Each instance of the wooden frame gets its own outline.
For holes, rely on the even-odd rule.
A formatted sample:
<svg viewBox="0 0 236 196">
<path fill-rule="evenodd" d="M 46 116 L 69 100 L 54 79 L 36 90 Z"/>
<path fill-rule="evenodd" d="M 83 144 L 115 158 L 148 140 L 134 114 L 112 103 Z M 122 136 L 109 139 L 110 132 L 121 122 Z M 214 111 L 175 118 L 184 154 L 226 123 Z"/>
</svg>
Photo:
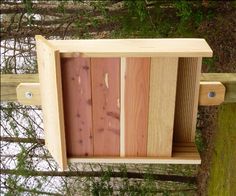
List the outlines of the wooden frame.
<svg viewBox="0 0 236 196">
<path fill-rule="evenodd" d="M 201 57 L 208 57 L 212 56 L 212 51 L 204 39 L 143 39 L 99 40 L 46 40 L 40 36 L 36 36 L 38 62 L 39 66 L 41 103 L 43 109 L 45 129 L 45 136 L 46 144 L 49 150 L 62 169 L 66 169 L 66 160 L 80 162 L 142 163 L 171 163 L 182 164 L 187 163 L 196 164 L 200 164 L 200 157 L 194 144 L 194 137 L 198 102 L 201 62 Z M 120 109 L 120 130 L 119 153 L 120 157 L 95 157 L 82 157 L 78 158 L 74 157 L 68 157 L 66 150 L 62 87 L 60 58 L 79 58 L 91 58 L 90 63 L 96 57 L 100 62 L 102 58 L 120 58 L 120 97 L 117 103 Z M 191 146 L 174 146 L 172 142 L 174 134 L 174 142 L 179 142 L 183 145 L 190 142 Z M 104 80 L 106 86 L 108 81 L 108 74 Z M 138 96 L 143 100 L 142 102 L 134 97 Z M 140 89 L 133 89 L 134 84 L 136 88 L 140 85 Z M 94 84 L 101 79 L 94 79 Z M 134 135 L 140 133 L 143 137 L 137 136 Z M 106 68 L 105 75 L 110 71 Z M 92 72 L 92 77 L 98 76 Z M 143 110 L 148 117 L 143 116 Z M 191 114 L 186 116 L 186 110 Z M 156 126 L 157 121 L 162 124 Z M 57 134 L 56 141 L 53 135 Z M 55 116 L 49 115 L 52 113 L 56 114 Z M 50 77 L 50 81 L 45 79 Z M 165 113 L 165 115 L 160 115 L 160 113 Z M 49 93 L 50 97 L 46 97 Z M 146 128 L 147 132 L 143 132 Z M 137 140 L 133 140 L 136 136 Z"/>
<path fill-rule="evenodd" d="M 66 169 L 67 165 L 66 146 L 65 139 L 64 116 L 62 94 L 61 72 L 60 65 L 60 54 L 58 49 L 41 36 L 36 36 L 37 58 L 39 69 L 39 76 L 41 97 L 41 101 L 43 113 L 44 126 L 45 134 L 45 144 L 53 157 L 57 162 L 62 170 Z"/>
</svg>

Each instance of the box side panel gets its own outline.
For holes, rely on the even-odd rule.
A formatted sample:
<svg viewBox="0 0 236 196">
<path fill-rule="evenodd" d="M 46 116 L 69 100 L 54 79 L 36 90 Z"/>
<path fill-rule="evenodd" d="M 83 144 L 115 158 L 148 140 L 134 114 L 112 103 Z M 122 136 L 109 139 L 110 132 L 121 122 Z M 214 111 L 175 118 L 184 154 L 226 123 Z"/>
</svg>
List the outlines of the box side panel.
<svg viewBox="0 0 236 196">
<path fill-rule="evenodd" d="M 62 169 L 66 169 L 67 164 L 66 149 L 65 141 L 64 122 L 63 104 L 62 97 L 61 75 L 60 62 L 60 56 L 59 51 L 55 48 L 45 39 L 41 36 L 36 36 L 37 58 L 39 71 L 40 87 L 41 101 L 43 113 L 43 117 L 45 134 L 45 142 L 48 149 L 51 154 L 56 161 Z"/>
<path fill-rule="evenodd" d="M 195 139 L 196 122 L 197 118 L 197 113 L 199 93 L 201 66 L 202 58 L 179 58 L 178 78 L 177 83 L 176 106 L 175 111 L 174 134 L 174 142 L 193 142 Z"/>
</svg>

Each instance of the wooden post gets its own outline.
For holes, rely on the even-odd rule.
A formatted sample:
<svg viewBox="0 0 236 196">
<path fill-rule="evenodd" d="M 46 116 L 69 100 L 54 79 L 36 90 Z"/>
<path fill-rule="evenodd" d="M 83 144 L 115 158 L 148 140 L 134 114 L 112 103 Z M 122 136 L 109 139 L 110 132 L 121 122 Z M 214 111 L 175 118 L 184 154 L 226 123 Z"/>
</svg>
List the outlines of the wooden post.
<svg viewBox="0 0 236 196">
<path fill-rule="evenodd" d="M 16 90 L 17 86 L 21 83 L 37 83 L 39 82 L 39 78 L 38 74 L 1 74 L 1 101 L 17 101 L 17 97 Z M 220 82 L 224 85 L 226 89 L 224 102 L 229 103 L 231 103 L 236 102 L 236 73 L 202 73 L 201 76 L 201 82 Z M 201 86 L 203 85 L 200 82 Z"/>
<path fill-rule="evenodd" d="M 39 78 L 38 74 L 1 74 L 1 101 L 17 101 L 17 97 L 16 90 L 17 86 L 21 83 L 37 83 L 39 82 Z"/>
<path fill-rule="evenodd" d="M 201 76 L 201 81 L 216 81 L 220 82 L 225 86 L 226 90 L 225 98 L 224 102 L 229 103 L 231 103 L 236 102 L 236 73 L 202 73 Z"/>
</svg>

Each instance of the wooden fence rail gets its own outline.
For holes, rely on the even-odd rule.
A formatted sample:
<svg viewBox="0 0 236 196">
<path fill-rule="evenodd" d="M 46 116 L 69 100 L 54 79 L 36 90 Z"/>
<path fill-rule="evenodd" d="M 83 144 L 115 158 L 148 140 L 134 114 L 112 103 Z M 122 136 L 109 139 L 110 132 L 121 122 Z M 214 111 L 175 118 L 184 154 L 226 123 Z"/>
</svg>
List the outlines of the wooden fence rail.
<svg viewBox="0 0 236 196">
<path fill-rule="evenodd" d="M 39 83 L 39 78 L 38 74 L 1 74 L 1 101 L 17 101 L 17 95 L 16 90 L 17 86 L 21 83 Z M 220 82 L 224 85 L 226 89 L 225 98 L 224 102 L 229 103 L 236 102 L 236 73 L 202 73 L 201 76 L 201 82 L 206 82 L 215 81 Z"/>
</svg>

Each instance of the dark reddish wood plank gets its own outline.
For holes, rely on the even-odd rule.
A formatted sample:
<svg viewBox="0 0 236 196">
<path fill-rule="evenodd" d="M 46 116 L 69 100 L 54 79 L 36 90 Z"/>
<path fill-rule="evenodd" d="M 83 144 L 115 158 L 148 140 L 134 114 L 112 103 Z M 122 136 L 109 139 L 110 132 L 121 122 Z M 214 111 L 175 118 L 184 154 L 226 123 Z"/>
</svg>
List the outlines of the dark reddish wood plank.
<svg viewBox="0 0 236 196">
<path fill-rule="evenodd" d="M 64 112 L 65 120 L 65 124 L 66 144 L 68 157 L 89 156 L 93 156 L 93 143 L 92 120 L 91 97 L 91 88 L 90 65 L 90 58 L 83 58 L 77 57 L 75 58 L 62 58 L 61 61 L 62 78 L 63 96 Z"/>
<path fill-rule="evenodd" d="M 126 58 L 126 68 L 125 91 L 125 156 L 147 156 L 147 145 L 148 121 L 149 87 L 150 63 L 150 58 Z"/>
<path fill-rule="evenodd" d="M 92 106 L 93 120 L 94 142 L 94 156 L 119 156 L 120 148 L 120 108 L 119 104 L 120 92 L 119 85 L 120 77 L 120 58 L 91 58 L 92 88 L 92 98 L 93 102 Z"/>
</svg>

